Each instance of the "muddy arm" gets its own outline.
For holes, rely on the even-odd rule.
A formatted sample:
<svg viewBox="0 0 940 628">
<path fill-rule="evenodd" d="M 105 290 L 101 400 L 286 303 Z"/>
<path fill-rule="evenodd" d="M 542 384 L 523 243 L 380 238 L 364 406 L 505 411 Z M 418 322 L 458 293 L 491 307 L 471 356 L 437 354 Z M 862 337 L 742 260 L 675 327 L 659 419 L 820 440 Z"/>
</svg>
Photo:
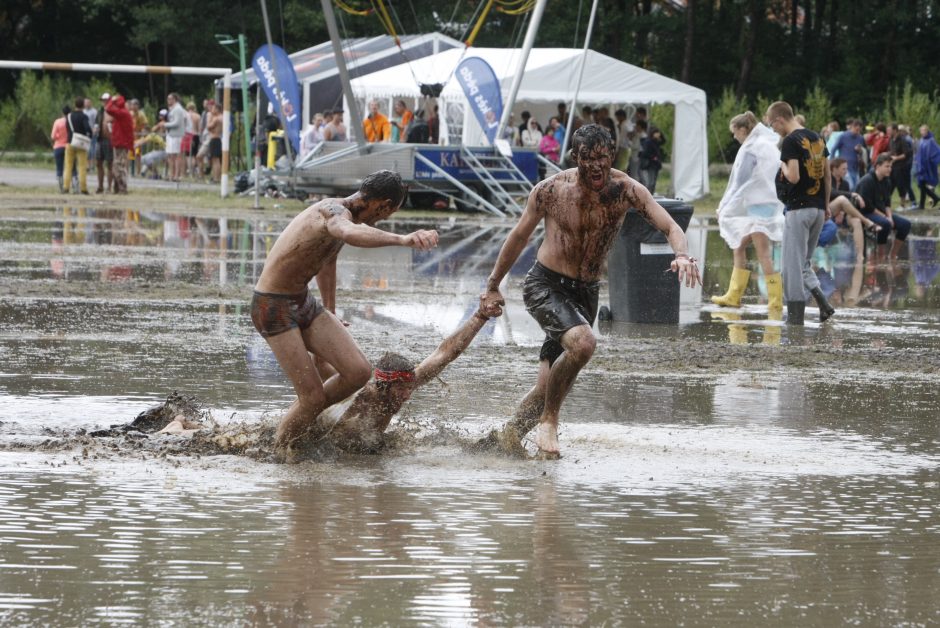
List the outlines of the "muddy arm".
<svg viewBox="0 0 940 628">
<path fill-rule="evenodd" d="M 316 276 L 316 280 L 323 304 L 326 309 L 335 314 L 336 276 L 336 267 L 337 259 L 335 255 L 331 260 L 322 266 Z"/>
<path fill-rule="evenodd" d="M 421 386 L 438 376 L 443 370 L 448 365 L 465 351 L 488 320 L 478 309 L 474 314 L 440 344 L 435 351 L 415 368 L 415 373 L 417 385 Z"/>
</svg>

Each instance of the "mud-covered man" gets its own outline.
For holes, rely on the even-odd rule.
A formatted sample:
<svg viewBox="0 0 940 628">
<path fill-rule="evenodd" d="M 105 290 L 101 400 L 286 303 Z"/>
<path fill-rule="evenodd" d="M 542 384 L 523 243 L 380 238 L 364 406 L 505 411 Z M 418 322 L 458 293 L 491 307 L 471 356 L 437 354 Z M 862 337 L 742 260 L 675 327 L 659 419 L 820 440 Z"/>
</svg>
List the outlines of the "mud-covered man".
<svg viewBox="0 0 940 628">
<path fill-rule="evenodd" d="M 536 262 L 525 278 L 523 292 L 526 308 L 547 334 L 539 355 L 540 364 L 536 384 L 524 398 L 513 420 L 503 430 L 499 437 L 502 446 L 519 445 L 521 439 L 538 421 L 539 425 L 535 441 L 540 454 L 550 458 L 559 456 L 557 429 L 561 405 L 580 371 L 592 357 L 596 343 L 592 328 L 597 313 L 599 280 L 610 247 L 619 231 L 628 209 L 634 208 L 653 226 L 664 234 L 676 255 L 670 266 L 680 281 L 691 287 L 701 281 L 696 261 L 688 255 L 686 238 L 683 231 L 654 199 L 644 186 L 621 171 L 611 169 L 615 148 L 609 132 L 599 125 L 589 124 L 580 128 L 573 136 L 572 151 L 578 167 L 559 173 L 539 183 L 530 195 L 522 216 L 504 243 L 481 299 L 482 307 L 505 304 L 498 286 L 526 246 L 537 225 L 544 220 L 545 231 Z"/>
<path fill-rule="evenodd" d="M 345 244 L 361 247 L 403 246 L 423 250 L 435 247 L 438 241 L 437 231 L 420 230 L 403 236 L 374 228 L 374 224 L 392 215 L 403 203 L 407 192 L 398 174 L 384 169 L 365 178 L 358 192 L 344 199 L 333 198 L 325 199 L 309 207 L 293 219 L 278 238 L 268 256 L 254 292 L 250 315 L 256 328 L 269 344 L 280 365 L 293 384 L 297 397 L 278 426 L 277 446 L 287 447 L 303 436 L 324 409 L 354 393 L 370 379 L 371 366 L 343 324 L 335 315 L 336 265 L 337 255 Z M 323 303 L 318 302 L 309 292 L 308 284 L 315 275 Z M 317 359 L 329 365 L 329 377 L 322 380 L 316 364 Z"/>
<path fill-rule="evenodd" d="M 493 304 L 486 308 L 480 307 L 452 333 L 442 341 L 435 351 L 416 366 L 407 358 L 397 353 L 386 353 L 375 364 L 373 380 L 368 383 L 346 404 L 338 404 L 326 410 L 319 418 L 314 433 L 317 440 L 324 439 L 344 450 L 356 453 L 373 453 L 384 445 L 383 435 L 391 420 L 416 389 L 435 379 L 445 368 L 465 351 L 490 318 L 501 315 L 502 311 L 499 305 Z"/>
</svg>

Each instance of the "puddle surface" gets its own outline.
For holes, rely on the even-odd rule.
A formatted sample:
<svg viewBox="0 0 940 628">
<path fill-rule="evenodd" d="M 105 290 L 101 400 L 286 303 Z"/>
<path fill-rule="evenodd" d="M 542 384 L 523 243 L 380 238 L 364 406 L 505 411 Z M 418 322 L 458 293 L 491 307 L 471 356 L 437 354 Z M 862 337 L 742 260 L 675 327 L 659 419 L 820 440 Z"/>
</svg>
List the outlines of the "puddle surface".
<svg viewBox="0 0 940 628">
<path fill-rule="evenodd" d="M 919 223 L 905 257 L 897 264 L 858 263 L 846 240 L 818 254 L 820 274 L 829 276 L 838 315 L 831 323 L 796 332 L 767 319 L 760 276 L 753 277 L 744 308 L 727 313 L 703 304 L 703 292 L 682 289 L 680 325 L 599 324 L 597 352 L 562 409 L 562 461 L 537 462 L 466 453 L 460 444 L 505 421 L 534 379 L 541 332 L 523 309 L 518 285 L 535 255 L 530 247 L 509 276 L 506 316 L 486 326 L 469 351 L 409 401 L 392 427 L 419 425 L 443 433 L 380 457 L 341 456 L 280 466 L 239 456 L 166 455 L 119 440 L 72 446 L 62 436 L 126 422 L 174 390 L 197 396 L 221 425 L 271 421 L 290 403 L 294 393 L 247 317 L 247 295 L 284 220 L 207 218 L 132 211 L 61 207 L 0 213 L 0 280 L 10 293 L 0 303 L 0 622 L 9 625 L 175 624 L 696 625 L 927 625 L 940 622 L 937 587 L 939 418 L 936 388 L 939 298 L 936 227 Z M 346 250 L 340 255 L 338 311 L 370 358 L 390 348 L 420 359 L 471 313 L 510 225 L 463 217 L 431 221 L 395 220 L 384 227 L 402 232 L 425 226 L 440 229 L 442 246 L 428 254 L 395 249 Z M 727 283 L 732 257 L 713 226 L 694 220 L 688 236 L 694 253 L 705 262 L 705 286 Z"/>
</svg>

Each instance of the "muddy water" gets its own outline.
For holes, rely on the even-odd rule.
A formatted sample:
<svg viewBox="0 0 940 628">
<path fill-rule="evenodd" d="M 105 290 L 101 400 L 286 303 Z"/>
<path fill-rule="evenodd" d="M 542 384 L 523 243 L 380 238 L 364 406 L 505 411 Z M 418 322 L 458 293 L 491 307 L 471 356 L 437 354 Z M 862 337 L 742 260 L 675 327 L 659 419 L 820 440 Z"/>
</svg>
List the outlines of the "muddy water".
<svg viewBox="0 0 940 628">
<path fill-rule="evenodd" d="M 464 445 L 507 418 L 533 380 L 540 333 L 522 309 L 518 283 L 534 253 L 528 250 L 509 279 L 507 316 L 486 326 L 471 349 L 407 404 L 392 426 L 410 435 L 405 445 L 380 456 L 325 455 L 296 465 L 276 465 L 261 457 L 205 454 L 180 437 L 90 439 L 81 432 L 127 421 L 175 389 L 198 396 L 221 426 L 272 422 L 293 397 L 288 383 L 251 326 L 244 306 L 265 254 L 285 220 L 262 215 L 236 219 L 62 207 L 7 211 L 0 219 L 0 465 L 0 622 L 6 625 L 174 624 L 727 625 L 930 625 L 940 622 L 940 573 L 938 337 L 935 227 L 926 221 L 915 224 L 916 243 L 897 264 L 856 263 L 847 241 L 819 254 L 819 273 L 829 273 L 839 312 L 833 322 L 795 331 L 767 319 L 760 277 L 753 278 L 744 307 L 722 318 L 700 292 L 683 291 L 680 326 L 601 324 L 597 353 L 571 393 L 562 417 L 562 461 L 539 462 L 468 453 Z M 346 251 L 341 255 L 339 311 L 370 358 L 390 348 L 422 358 L 469 313 L 510 225 L 463 218 L 432 221 L 442 234 L 442 246 L 428 255 L 401 250 Z M 694 221 L 689 234 L 694 251 L 706 261 L 706 295 L 728 280 L 730 256 L 711 225 Z M 385 226 L 402 231 L 431 224 L 400 219 Z"/>
</svg>

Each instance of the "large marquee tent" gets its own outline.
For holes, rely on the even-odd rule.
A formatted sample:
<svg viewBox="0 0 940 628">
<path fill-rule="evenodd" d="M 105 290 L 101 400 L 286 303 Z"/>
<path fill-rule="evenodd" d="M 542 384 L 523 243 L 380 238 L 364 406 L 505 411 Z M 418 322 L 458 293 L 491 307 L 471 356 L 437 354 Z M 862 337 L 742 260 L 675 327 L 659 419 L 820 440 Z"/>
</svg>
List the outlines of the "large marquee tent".
<svg viewBox="0 0 940 628">
<path fill-rule="evenodd" d="M 621 105 L 661 103 L 675 105 L 674 129 L 663 129 L 671 143 L 673 194 L 680 199 L 695 200 L 709 192 L 706 123 L 706 94 L 702 90 L 590 50 L 588 50 L 577 104 L 610 105 L 612 111 Z M 480 57 L 489 63 L 500 81 L 505 99 L 518 65 L 520 50 L 491 48 L 452 49 L 353 79 L 351 89 L 365 112 L 365 104 L 373 98 L 382 102 L 386 111 L 393 100 L 401 98 L 417 108 L 430 106 L 422 97 L 420 84 L 446 83 L 437 102 L 442 124 L 441 135 L 445 142 L 473 145 L 485 145 L 483 132 L 470 111 L 465 97 L 453 74 L 461 59 L 471 56 Z M 556 111 L 556 104 L 563 101 L 571 103 L 577 86 L 582 50 L 559 48 L 532 48 L 514 107 L 515 114 L 528 109 L 543 125 Z M 521 121 L 517 114 L 514 121 L 518 125 Z"/>
</svg>

